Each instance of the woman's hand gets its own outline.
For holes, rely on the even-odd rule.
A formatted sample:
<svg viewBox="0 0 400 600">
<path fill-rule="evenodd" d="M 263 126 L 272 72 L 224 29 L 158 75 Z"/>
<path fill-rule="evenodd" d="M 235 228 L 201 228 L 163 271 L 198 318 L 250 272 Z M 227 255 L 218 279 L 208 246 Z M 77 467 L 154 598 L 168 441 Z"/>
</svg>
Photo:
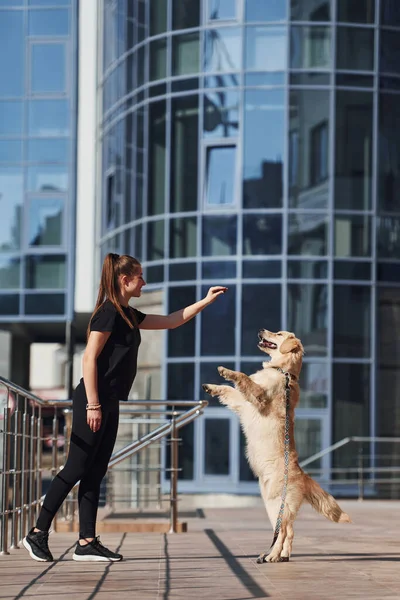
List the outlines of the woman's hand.
<svg viewBox="0 0 400 600">
<path fill-rule="evenodd" d="M 211 304 L 215 301 L 217 297 L 225 293 L 228 289 L 227 287 L 221 286 L 215 286 L 210 288 L 205 298 L 207 304 Z"/>
<path fill-rule="evenodd" d="M 87 412 L 87 423 L 92 431 L 96 432 L 100 429 L 102 421 L 102 413 L 101 408 L 93 410 L 88 409 Z"/>
</svg>

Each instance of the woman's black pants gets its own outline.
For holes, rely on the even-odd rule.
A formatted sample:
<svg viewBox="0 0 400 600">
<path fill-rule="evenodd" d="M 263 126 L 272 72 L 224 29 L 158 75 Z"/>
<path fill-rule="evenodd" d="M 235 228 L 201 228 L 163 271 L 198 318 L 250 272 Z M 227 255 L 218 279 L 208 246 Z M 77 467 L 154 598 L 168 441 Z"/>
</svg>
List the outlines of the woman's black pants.
<svg viewBox="0 0 400 600">
<path fill-rule="evenodd" d="M 73 420 L 69 453 L 65 466 L 54 478 L 45 497 L 44 502 L 36 526 L 40 531 L 48 531 L 55 515 L 68 494 L 79 480 L 80 481 L 78 497 L 79 508 L 80 538 L 94 538 L 96 534 L 96 522 L 101 482 L 106 473 L 109 461 L 114 447 L 117 434 L 119 417 L 119 401 L 112 399 L 102 400 L 102 422 L 100 430 L 94 434 L 87 423 L 87 413 L 86 409 L 87 399 L 82 381 L 75 390 L 73 401 Z"/>
</svg>

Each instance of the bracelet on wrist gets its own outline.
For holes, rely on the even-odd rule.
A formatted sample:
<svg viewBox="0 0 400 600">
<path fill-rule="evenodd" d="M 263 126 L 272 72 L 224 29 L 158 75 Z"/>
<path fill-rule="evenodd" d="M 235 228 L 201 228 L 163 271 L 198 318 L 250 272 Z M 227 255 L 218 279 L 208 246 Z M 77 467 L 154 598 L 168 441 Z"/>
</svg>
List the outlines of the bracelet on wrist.
<svg viewBox="0 0 400 600">
<path fill-rule="evenodd" d="M 86 406 L 86 409 L 87 411 L 92 410 L 101 410 L 101 404 L 89 404 L 89 402 Z"/>
</svg>

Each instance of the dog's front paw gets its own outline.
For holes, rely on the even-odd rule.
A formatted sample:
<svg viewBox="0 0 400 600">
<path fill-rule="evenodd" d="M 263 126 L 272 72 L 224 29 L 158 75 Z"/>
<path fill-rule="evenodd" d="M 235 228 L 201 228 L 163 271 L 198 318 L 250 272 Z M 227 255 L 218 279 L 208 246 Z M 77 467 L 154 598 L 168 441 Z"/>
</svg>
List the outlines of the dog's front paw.
<svg viewBox="0 0 400 600">
<path fill-rule="evenodd" d="M 209 384 L 202 384 L 202 387 L 205 392 L 212 396 L 218 396 L 218 387 L 217 385 Z"/>
<path fill-rule="evenodd" d="M 234 374 L 234 372 L 233 371 L 222 366 L 219 366 L 217 370 L 218 370 L 219 374 L 226 380 L 228 380 L 232 381 L 232 377 Z"/>
</svg>

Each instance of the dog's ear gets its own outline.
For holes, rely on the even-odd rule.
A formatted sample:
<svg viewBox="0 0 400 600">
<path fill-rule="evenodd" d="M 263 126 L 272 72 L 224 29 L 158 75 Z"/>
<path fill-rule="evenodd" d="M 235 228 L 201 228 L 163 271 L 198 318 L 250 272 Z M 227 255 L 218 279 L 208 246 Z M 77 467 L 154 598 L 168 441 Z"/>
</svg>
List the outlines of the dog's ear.
<svg viewBox="0 0 400 600">
<path fill-rule="evenodd" d="M 284 340 L 279 349 L 279 351 L 283 354 L 295 351 L 295 350 L 300 348 L 300 346 L 299 341 L 295 338 L 288 338 Z"/>
</svg>

